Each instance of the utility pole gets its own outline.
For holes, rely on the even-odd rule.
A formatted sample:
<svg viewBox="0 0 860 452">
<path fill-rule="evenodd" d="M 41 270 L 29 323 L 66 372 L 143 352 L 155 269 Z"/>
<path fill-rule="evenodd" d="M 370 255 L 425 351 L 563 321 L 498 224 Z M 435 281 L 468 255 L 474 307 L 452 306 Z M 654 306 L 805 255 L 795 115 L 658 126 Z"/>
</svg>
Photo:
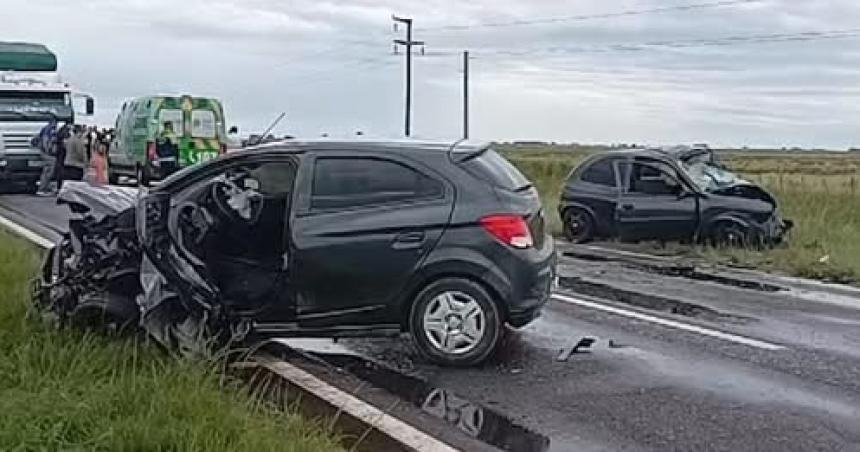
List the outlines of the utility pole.
<svg viewBox="0 0 860 452">
<path fill-rule="evenodd" d="M 413 18 L 403 18 L 392 15 L 393 21 L 406 24 L 406 40 L 396 39 L 393 41 L 395 45 L 405 46 L 406 68 L 406 81 L 405 104 L 405 136 L 409 138 L 411 131 L 411 113 L 412 57 L 412 46 L 424 46 L 424 41 L 412 41 L 412 30 Z"/>
<path fill-rule="evenodd" d="M 464 51 L 463 54 L 463 139 L 468 139 L 469 135 L 469 58 L 469 51 Z"/>
</svg>

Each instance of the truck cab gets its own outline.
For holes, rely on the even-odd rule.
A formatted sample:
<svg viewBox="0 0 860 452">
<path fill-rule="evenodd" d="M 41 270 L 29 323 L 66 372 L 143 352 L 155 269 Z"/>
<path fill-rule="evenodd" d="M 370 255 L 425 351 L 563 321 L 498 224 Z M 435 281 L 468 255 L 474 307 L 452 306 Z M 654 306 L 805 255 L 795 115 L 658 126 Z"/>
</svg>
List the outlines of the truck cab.
<svg viewBox="0 0 860 452">
<path fill-rule="evenodd" d="M 85 115 L 92 115 L 95 106 L 91 97 L 76 93 L 71 86 L 63 81 L 57 71 L 56 57 L 45 47 L 37 44 L 15 43 L 0 43 L 0 185 L 11 183 L 23 184 L 28 191 L 34 191 L 44 163 L 40 151 L 32 145 L 33 139 L 50 120 L 56 120 L 58 124 L 75 122 L 75 100 L 85 99 Z"/>
</svg>

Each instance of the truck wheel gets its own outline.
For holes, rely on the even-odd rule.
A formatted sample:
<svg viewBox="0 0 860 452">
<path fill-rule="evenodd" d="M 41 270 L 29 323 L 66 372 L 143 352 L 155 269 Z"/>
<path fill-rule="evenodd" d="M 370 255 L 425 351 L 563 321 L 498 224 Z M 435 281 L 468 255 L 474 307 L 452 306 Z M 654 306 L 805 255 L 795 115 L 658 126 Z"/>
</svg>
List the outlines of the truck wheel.
<svg viewBox="0 0 860 452">
<path fill-rule="evenodd" d="M 498 307 L 484 288 L 475 282 L 460 278 L 445 278 L 432 283 L 419 293 L 410 313 L 410 333 L 418 351 L 425 358 L 440 365 L 464 367 L 477 365 L 486 360 L 495 350 L 501 336 L 502 322 Z"/>
</svg>

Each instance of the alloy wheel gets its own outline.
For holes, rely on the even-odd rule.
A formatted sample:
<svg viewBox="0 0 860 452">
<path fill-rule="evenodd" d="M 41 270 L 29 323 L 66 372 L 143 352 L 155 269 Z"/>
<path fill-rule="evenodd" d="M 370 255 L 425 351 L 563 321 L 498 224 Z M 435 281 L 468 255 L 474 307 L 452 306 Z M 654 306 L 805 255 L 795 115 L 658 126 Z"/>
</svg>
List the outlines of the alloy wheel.
<svg viewBox="0 0 860 452">
<path fill-rule="evenodd" d="M 462 292 L 456 291 L 447 291 L 438 295 L 431 301 L 427 305 L 423 315 L 423 328 L 427 339 L 434 348 L 447 354 L 459 355 L 467 353 L 474 349 L 481 342 L 486 330 L 486 321 L 485 314 L 479 303 L 472 297 Z"/>
</svg>

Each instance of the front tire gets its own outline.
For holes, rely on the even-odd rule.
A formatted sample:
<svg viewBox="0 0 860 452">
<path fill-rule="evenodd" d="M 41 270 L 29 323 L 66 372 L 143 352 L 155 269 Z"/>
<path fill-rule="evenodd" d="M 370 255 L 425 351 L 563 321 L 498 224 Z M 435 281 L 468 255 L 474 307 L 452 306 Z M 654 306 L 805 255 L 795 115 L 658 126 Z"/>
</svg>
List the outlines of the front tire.
<svg viewBox="0 0 860 452">
<path fill-rule="evenodd" d="M 715 247 L 744 248 L 751 246 L 751 238 L 748 229 L 736 223 L 725 222 L 717 224 L 714 228 L 711 239 L 712 243 Z"/>
<path fill-rule="evenodd" d="M 462 367 L 472 366 L 482 363 L 494 352 L 501 336 L 502 321 L 498 307 L 489 294 L 481 285 L 469 280 L 458 278 L 445 278 L 432 283 L 419 293 L 410 313 L 410 333 L 418 351 L 424 358 L 440 365 Z"/>
</svg>

